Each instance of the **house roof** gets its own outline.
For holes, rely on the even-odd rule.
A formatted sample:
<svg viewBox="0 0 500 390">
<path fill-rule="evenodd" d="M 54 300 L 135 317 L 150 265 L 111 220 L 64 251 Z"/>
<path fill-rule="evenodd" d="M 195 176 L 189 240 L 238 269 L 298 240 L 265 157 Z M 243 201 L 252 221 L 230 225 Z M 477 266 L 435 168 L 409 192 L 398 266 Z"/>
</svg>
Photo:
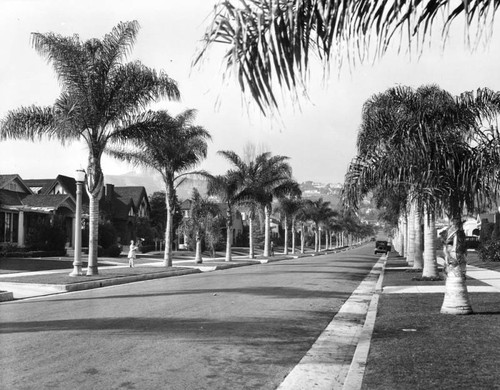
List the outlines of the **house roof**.
<svg viewBox="0 0 500 390">
<path fill-rule="evenodd" d="M 139 208 L 140 205 L 144 197 L 145 197 L 147 201 L 147 195 L 144 186 L 129 186 L 125 187 L 114 187 L 114 191 L 117 196 L 127 203 L 128 203 L 128 199 L 131 199 L 135 208 Z"/>
<path fill-rule="evenodd" d="M 70 195 L 50 195 L 28 194 L 24 194 L 17 192 L 2 189 L 0 192 L 0 205 L 13 208 L 17 210 L 32 211 L 38 211 L 47 212 L 56 210 L 61 207 L 65 207 L 75 212 L 75 205 Z"/>
<path fill-rule="evenodd" d="M 67 200 L 71 199 L 70 195 L 66 194 L 46 195 L 37 194 L 35 195 L 27 195 L 23 200 L 23 205 L 31 207 L 39 207 L 55 209 L 68 204 Z"/>
<path fill-rule="evenodd" d="M 146 191 L 143 186 L 117 187 L 112 186 L 111 198 L 107 193 L 107 196 L 101 198 L 101 202 L 107 203 L 113 218 L 122 219 L 126 219 L 129 217 L 129 213 L 132 208 L 136 212 L 139 208 L 144 198 L 149 208 L 149 203 Z"/>
<path fill-rule="evenodd" d="M 22 206 L 22 199 L 27 195 L 25 194 L 8 190 L 0 189 L 0 205 L 9 206 Z"/>
<path fill-rule="evenodd" d="M 3 188 L 3 186 L 14 179 L 15 178 L 20 176 L 16 174 L 2 174 L 4 175 L 0 175 L 0 188 Z"/>
<path fill-rule="evenodd" d="M 59 175 L 54 179 L 29 179 L 23 181 L 30 187 L 41 187 L 39 194 L 44 195 L 48 195 L 53 188 L 59 183 L 73 199 L 76 202 L 76 180 L 72 177 L 67 176 L 63 175 Z M 85 190 L 82 193 L 82 202 L 84 205 L 89 203 L 88 195 Z"/>
<path fill-rule="evenodd" d="M 17 174 L 0 174 L 0 189 L 5 188 L 7 184 L 13 181 L 17 180 L 18 184 L 20 184 L 20 186 L 24 187 L 24 188 L 28 194 L 32 192 L 30 188 L 25 183 L 23 179 Z"/>
<path fill-rule="evenodd" d="M 27 179 L 23 181 L 25 182 L 25 184 L 31 188 L 39 188 L 39 193 L 41 194 L 46 193 L 46 189 L 54 182 L 54 179 Z"/>
</svg>

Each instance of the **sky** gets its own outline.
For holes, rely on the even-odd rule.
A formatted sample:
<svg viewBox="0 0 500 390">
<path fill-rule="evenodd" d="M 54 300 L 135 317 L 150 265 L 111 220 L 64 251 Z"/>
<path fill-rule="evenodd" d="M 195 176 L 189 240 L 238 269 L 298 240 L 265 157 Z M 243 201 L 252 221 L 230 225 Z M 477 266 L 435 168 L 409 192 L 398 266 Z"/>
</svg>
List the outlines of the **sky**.
<svg viewBox="0 0 500 390">
<path fill-rule="evenodd" d="M 164 71 L 178 83 L 183 99 L 178 103 L 163 101 L 155 104 L 153 108 L 165 109 L 174 115 L 189 107 L 198 110 L 196 123 L 205 127 L 212 135 L 208 157 L 199 167 L 215 174 L 223 174 L 230 166 L 216 151 L 232 150 L 241 155 L 246 144 L 251 143 L 272 153 L 289 157 L 295 180 L 301 182 L 309 180 L 327 183 L 342 183 L 349 163 L 356 153 L 355 147 L 363 103 L 373 95 L 398 85 L 407 85 L 415 88 L 425 84 L 436 84 L 454 94 L 483 87 L 500 90 L 500 24 L 496 20 L 490 39 L 472 50 L 466 46 L 463 26 L 453 28 L 445 47 L 438 30 L 420 55 L 392 46 L 383 58 L 353 67 L 344 66 L 339 70 L 333 65 L 329 76 L 324 82 L 321 65 L 315 64 L 311 69 L 307 98 L 300 99 L 299 104 L 293 103 L 285 91 L 279 118 L 261 115 L 254 104 L 243 98 L 235 80 L 231 79 L 224 83 L 222 79 L 222 48 L 215 48 L 200 67 L 192 68 L 191 63 L 208 23 L 215 0 L 101 0 L 97 1 L 53 0 L 0 0 L 0 49 L 2 53 L 0 64 L 0 117 L 4 117 L 9 110 L 31 105 L 51 105 L 61 92 L 52 67 L 31 47 L 30 34 L 52 32 L 67 36 L 78 34 L 82 40 L 102 37 L 121 21 L 137 20 L 141 27 L 133 50 L 127 60 L 139 60 L 149 67 Z M 85 144 L 78 142 L 63 146 L 59 142 L 44 140 L 34 142 L 6 140 L 0 142 L 0 174 L 18 173 L 23 179 L 54 178 L 59 174 L 74 176 L 75 170 L 87 167 L 87 150 Z M 117 175 L 135 171 L 141 174 L 151 174 L 105 156 L 102 163 L 104 174 Z"/>
</svg>

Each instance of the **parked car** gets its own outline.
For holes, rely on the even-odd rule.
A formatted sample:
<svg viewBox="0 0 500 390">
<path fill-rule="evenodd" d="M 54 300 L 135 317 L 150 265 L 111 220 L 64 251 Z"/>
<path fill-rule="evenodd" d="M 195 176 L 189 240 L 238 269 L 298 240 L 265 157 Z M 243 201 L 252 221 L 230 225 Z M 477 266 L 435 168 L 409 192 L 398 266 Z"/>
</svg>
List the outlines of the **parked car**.
<svg viewBox="0 0 500 390">
<path fill-rule="evenodd" d="M 374 252 L 375 254 L 382 253 L 386 254 L 391 251 L 391 247 L 388 243 L 387 241 L 376 241 L 375 246 L 375 250 Z"/>
</svg>

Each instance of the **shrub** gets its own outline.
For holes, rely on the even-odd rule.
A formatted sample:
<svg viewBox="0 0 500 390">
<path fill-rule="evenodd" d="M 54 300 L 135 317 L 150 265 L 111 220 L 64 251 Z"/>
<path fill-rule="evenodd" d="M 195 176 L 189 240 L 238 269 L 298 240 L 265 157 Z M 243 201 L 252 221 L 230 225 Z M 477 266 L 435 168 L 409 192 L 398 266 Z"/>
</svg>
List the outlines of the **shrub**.
<svg viewBox="0 0 500 390">
<path fill-rule="evenodd" d="M 141 245 L 139 248 L 139 249 L 141 253 L 145 253 L 153 251 L 156 249 L 155 246 L 156 245 Z"/>
<path fill-rule="evenodd" d="M 110 257 L 120 257 L 120 255 L 122 251 L 122 246 L 117 244 L 114 244 L 109 247 L 105 249 L 103 249 L 103 256 Z"/>
<path fill-rule="evenodd" d="M 479 245 L 479 249 L 478 253 L 479 257 L 482 261 L 500 261 L 500 241 L 490 241 L 483 244 L 482 242 L 480 246 Z"/>
<path fill-rule="evenodd" d="M 116 244 L 117 240 L 117 233 L 115 227 L 109 222 L 99 225 L 98 244 L 104 248 L 107 249 Z"/>
<path fill-rule="evenodd" d="M 26 237 L 27 247 L 32 250 L 45 251 L 61 251 L 65 249 L 66 241 L 66 235 L 64 231 L 61 227 L 42 222 L 31 227 Z"/>
</svg>

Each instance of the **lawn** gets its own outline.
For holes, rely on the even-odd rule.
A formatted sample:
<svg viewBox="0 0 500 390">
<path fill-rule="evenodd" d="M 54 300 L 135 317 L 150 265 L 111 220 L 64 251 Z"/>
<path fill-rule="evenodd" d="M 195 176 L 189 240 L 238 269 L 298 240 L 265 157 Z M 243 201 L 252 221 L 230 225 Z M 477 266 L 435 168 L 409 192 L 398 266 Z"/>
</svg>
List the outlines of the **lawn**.
<svg viewBox="0 0 500 390">
<path fill-rule="evenodd" d="M 444 294 L 408 294 L 382 295 L 379 302 L 378 313 L 362 388 L 367 390 L 412 389 L 488 389 L 499 388 L 500 378 L 500 304 L 500 293 L 471 293 L 470 297 L 475 314 L 466 316 L 443 315 L 439 313 Z"/>
</svg>

